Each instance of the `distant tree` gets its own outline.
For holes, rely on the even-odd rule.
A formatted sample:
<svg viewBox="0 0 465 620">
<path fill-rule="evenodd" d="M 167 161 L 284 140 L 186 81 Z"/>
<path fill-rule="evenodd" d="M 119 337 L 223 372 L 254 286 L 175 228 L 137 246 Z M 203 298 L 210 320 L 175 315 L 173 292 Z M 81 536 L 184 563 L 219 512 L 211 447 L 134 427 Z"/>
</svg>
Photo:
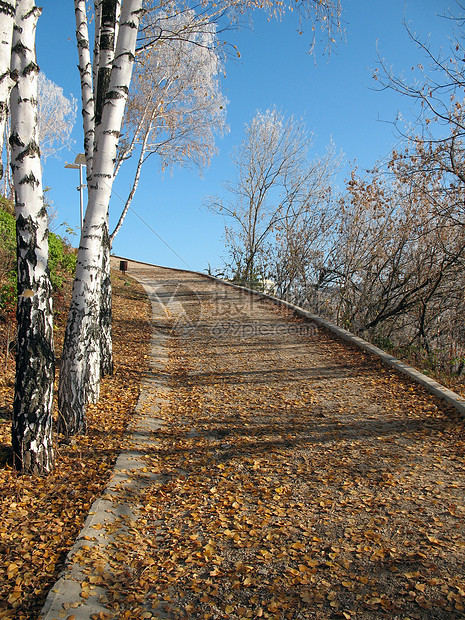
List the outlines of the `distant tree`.
<svg viewBox="0 0 465 620">
<path fill-rule="evenodd" d="M 310 162 L 309 153 L 311 138 L 302 120 L 287 116 L 274 109 L 257 113 L 249 124 L 245 125 L 245 140 L 232 156 L 236 167 L 236 181 L 227 186 L 232 198 L 227 202 L 213 198 L 207 203 L 210 209 L 227 217 L 230 223 L 226 228 L 227 245 L 231 255 L 236 279 L 251 283 L 258 277 L 265 278 L 270 267 L 270 258 L 277 236 L 287 247 L 287 251 L 291 252 L 292 234 L 310 215 L 317 199 L 327 189 L 332 167 L 327 159 Z"/>
<path fill-rule="evenodd" d="M 422 248 L 422 255 L 410 260 L 410 270 L 415 262 L 418 268 L 415 275 L 409 270 L 409 280 L 398 286 L 398 304 L 391 305 L 393 298 L 389 292 L 382 297 L 386 301 L 390 299 L 385 309 L 366 324 L 385 329 L 389 324 L 399 326 L 403 315 L 410 328 L 402 328 L 403 334 L 414 333 L 419 345 L 429 353 L 433 344 L 436 354 L 444 342 L 449 350 L 463 346 L 465 339 L 458 318 L 463 310 L 463 239 L 465 224 L 465 143 L 465 101 L 464 97 L 465 73 L 463 61 L 465 54 L 462 32 L 465 21 L 464 5 L 457 1 L 455 12 L 452 8 L 440 18 L 449 20 L 451 32 L 442 49 L 434 50 L 429 39 L 417 36 L 410 27 L 406 26 L 407 35 L 423 56 L 423 61 L 414 65 L 408 73 L 396 74 L 382 58 L 374 76 L 381 89 L 392 89 L 413 103 L 413 123 L 406 122 L 406 115 L 401 115 L 395 123 L 400 135 L 405 138 L 404 147 L 393 153 L 388 166 L 391 179 L 403 196 L 408 196 L 416 205 L 411 218 L 422 231 L 415 243 L 407 238 L 405 248 Z M 402 263 L 404 270 L 406 261 L 403 256 Z M 419 288 L 414 292 L 414 282 Z"/>
<path fill-rule="evenodd" d="M 454 195 L 448 203 L 445 195 L 441 195 L 434 172 L 425 177 L 420 188 L 416 180 L 404 175 L 404 168 L 409 166 L 404 157 L 399 164 L 398 154 L 394 153 L 389 163 L 388 172 L 373 171 L 368 179 L 360 179 L 354 172 L 348 184 L 348 193 L 334 204 L 335 219 L 330 250 L 323 265 L 324 278 L 320 284 L 322 296 L 325 301 L 319 308 L 327 317 L 356 333 L 363 333 L 371 340 L 405 346 L 414 346 L 432 358 L 451 350 L 465 350 L 462 316 L 464 309 L 463 288 L 465 284 L 465 229 L 457 218 L 454 222 L 453 212 L 457 209 Z M 438 209 L 438 194 L 443 208 Z"/>
<path fill-rule="evenodd" d="M 342 155 L 336 152 L 336 146 L 331 142 L 324 154 L 309 161 L 305 188 L 305 192 L 291 192 L 292 199 L 281 221 L 276 227 L 273 243 L 269 245 L 266 262 L 269 276 L 275 282 L 277 294 L 301 305 L 307 304 L 309 296 L 313 297 L 320 284 L 322 270 L 331 242 L 335 221 L 333 177 L 341 169 Z"/>
<path fill-rule="evenodd" d="M 63 89 L 53 82 L 45 77 L 44 73 L 39 73 L 38 80 L 38 119 L 39 143 L 42 162 L 48 157 L 55 154 L 64 147 L 68 147 L 71 133 L 75 122 L 77 101 L 71 96 L 70 100 L 63 95 Z M 5 144 L 4 153 L 7 165 L 0 164 L 4 175 L 3 190 L 4 194 L 13 196 L 13 180 L 9 169 L 11 158 L 11 154 L 9 144 Z M 10 132 L 8 112 L 4 128 L 5 133 Z M 4 146 L 0 145 L 0 154 Z"/>
<path fill-rule="evenodd" d="M 41 72 L 38 77 L 38 109 L 39 131 L 39 143 L 41 152 L 41 156 L 44 161 L 48 157 L 64 147 L 69 146 L 69 140 L 75 122 L 77 102 L 74 97 L 66 98 L 63 94 L 63 89 L 49 79 Z"/>
<path fill-rule="evenodd" d="M 236 167 L 236 181 L 226 187 L 233 197 L 228 203 L 221 200 L 211 199 L 208 206 L 218 213 L 228 217 L 233 225 L 226 230 L 238 279 L 247 282 L 252 282 L 256 274 L 266 243 L 276 226 L 282 219 L 285 211 L 292 197 L 291 188 L 298 192 L 303 189 L 302 171 L 304 170 L 311 139 L 300 119 L 287 118 L 281 113 L 275 109 L 257 112 L 251 122 L 245 125 L 245 138 L 242 144 L 233 154 L 233 161 Z M 297 182 L 300 187 L 294 187 Z"/>
</svg>

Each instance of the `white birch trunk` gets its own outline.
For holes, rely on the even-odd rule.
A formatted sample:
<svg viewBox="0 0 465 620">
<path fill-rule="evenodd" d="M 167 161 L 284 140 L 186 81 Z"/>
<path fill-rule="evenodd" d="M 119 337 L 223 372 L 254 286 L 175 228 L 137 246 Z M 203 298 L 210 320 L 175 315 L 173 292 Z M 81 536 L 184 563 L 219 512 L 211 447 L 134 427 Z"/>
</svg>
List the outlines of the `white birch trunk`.
<svg viewBox="0 0 465 620">
<path fill-rule="evenodd" d="M 81 433 L 86 431 L 85 405 L 87 396 L 98 397 L 100 374 L 100 358 L 99 333 L 102 244 L 112 186 L 117 147 L 131 78 L 142 0 L 125 0 L 122 6 L 115 56 L 108 91 L 103 106 L 101 123 L 96 129 L 94 144 L 94 158 L 91 178 L 89 184 L 89 199 L 78 253 L 76 273 L 64 344 L 59 387 L 60 430 L 69 434 Z"/>
<path fill-rule="evenodd" d="M 48 269 L 48 225 L 42 190 L 40 156 L 38 144 L 37 99 L 37 76 L 39 70 L 35 60 L 35 30 L 40 11 L 35 5 L 34 0 L 18 0 L 11 58 L 11 67 L 16 83 L 11 93 L 11 138 L 12 169 L 15 189 L 15 202 L 17 233 L 18 273 L 18 298 L 17 317 L 18 323 L 14 413 L 12 429 L 12 443 L 15 467 L 29 473 L 44 474 L 52 471 L 54 460 L 52 437 L 52 409 L 54 372 L 53 321 L 51 291 Z"/>
<path fill-rule="evenodd" d="M 121 8 L 119 0 L 99 0 L 94 3 L 95 13 L 94 62 L 91 70 L 90 61 L 88 30 L 85 11 L 85 4 L 79 0 L 74 0 L 77 7 L 76 13 L 77 37 L 80 54 L 80 60 L 83 104 L 89 102 L 87 109 L 83 106 L 84 119 L 88 122 L 89 128 L 84 127 L 85 134 L 89 136 L 88 144 L 85 145 L 86 152 L 87 174 L 88 186 L 92 178 L 93 150 L 96 127 L 100 124 L 103 106 L 108 89 L 115 52 L 115 41 L 117 21 L 121 15 Z M 110 254 L 107 225 L 106 231 L 102 238 L 103 245 L 102 252 L 102 288 L 105 292 L 101 294 L 100 305 L 100 330 L 96 334 L 100 339 L 100 357 L 101 375 L 113 374 L 113 366 L 111 332 L 111 303 Z M 98 398 L 98 393 L 90 383 L 87 388 L 86 401 L 95 402 Z M 89 91 L 93 92 L 92 99 L 85 94 Z"/>
<path fill-rule="evenodd" d="M 94 91 L 96 91 L 98 76 L 99 49 L 100 30 L 101 24 L 101 12 L 102 0 L 94 0 L 94 41 L 93 60 L 94 58 L 93 67 L 93 79 Z"/>
<path fill-rule="evenodd" d="M 145 132 L 135 176 L 131 190 L 122 213 L 119 219 L 118 224 L 110 237 L 108 227 L 108 217 L 107 219 L 102 246 L 102 265 L 100 307 L 100 364 L 102 376 L 113 374 L 112 339 L 111 329 L 112 307 L 112 298 L 111 279 L 110 258 L 111 248 L 114 238 L 120 229 L 132 201 L 138 185 L 142 166 L 147 147 L 147 142 L 151 130 Z"/>
<path fill-rule="evenodd" d="M 82 112 L 83 118 L 84 140 L 84 148 L 86 157 L 87 179 L 91 177 L 93 159 L 95 110 L 94 109 L 94 97 L 92 81 L 92 65 L 89 46 L 89 38 L 85 0 L 75 0 L 76 37 L 79 57 L 79 67 L 81 83 Z"/>
<path fill-rule="evenodd" d="M 94 81 L 94 89 L 96 93 L 95 116 L 95 125 L 100 124 L 102 115 L 103 104 L 108 90 L 115 49 L 115 36 L 117 5 L 117 0 L 101 0 L 101 25 L 99 30 L 98 53 L 99 57 L 98 62 L 97 81 Z"/>
<path fill-rule="evenodd" d="M 111 247 L 108 226 L 108 216 L 107 214 L 102 241 L 102 269 L 101 280 L 100 303 L 100 371 L 102 377 L 113 374 L 112 335 L 112 295 L 111 278 L 110 257 Z"/>
<path fill-rule="evenodd" d="M 12 42 L 13 27 L 16 7 L 16 0 L 3 0 L 0 4 L 0 154 L 2 153 L 5 130 L 9 108 L 8 104 L 10 93 L 13 83 L 10 77 L 10 65 Z M 0 180 L 3 176 L 3 165 L 0 159 Z"/>
<path fill-rule="evenodd" d="M 98 70 L 98 79 L 96 87 L 96 107 L 95 120 L 96 128 L 101 124 L 103 107 L 108 90 L 115 51 L 116 16 L 120 14 L 117 0 L 101 0 L 101 24 L 98 49 L 99 53 Z M 110 262 L 110 250 L 108 224 L 108 210 L 102 237 L 101 289 L 100 298 L 100 328 L 99 332 L 100 344 L 100 372 L 101 376 L 113 374 L 113 365 L 111 331 L 111 285 Z"/>
</svg>

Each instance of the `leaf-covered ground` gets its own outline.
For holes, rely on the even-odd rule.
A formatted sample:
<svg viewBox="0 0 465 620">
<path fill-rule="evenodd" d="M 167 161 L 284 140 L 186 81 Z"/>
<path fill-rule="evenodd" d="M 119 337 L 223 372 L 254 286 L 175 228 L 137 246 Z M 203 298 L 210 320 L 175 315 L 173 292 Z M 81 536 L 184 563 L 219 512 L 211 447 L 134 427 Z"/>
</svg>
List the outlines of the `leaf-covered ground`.
<svg viewBox="0 0 465 620">
<path fill-rule="evenodd" d="M 163 284 L 158 296 L 166 311 L 152 326 L 170 339 L 167 369 L 153 371 L 167 382 L 162 408 L 153 413 L 164 422 L 145 449 L 145 482 L 125 496 L 137 518 L 125 520 L 126 531 L 103 551 L 83 547 L 79 559 L 88 577 L 81 584 L 82 603 L 103 586 L 106 594 L 98 597 L 109 611 L 95 615 L 95 619 L 129 618 L 225 619 L 384 618 L 465 618 L 465 424 L 453 411 L 373 358 L 337 340 L 271 304 L 191 274 L 156 268 L 139 272 Z M 58 470 L 50 480 L 17 479 L 5 465 L 0 532 L 2 557 L 3 617 L 32 618 L 64 552 L 73 541 L 92 499 L 100 492 L 118 447 L 125 447 L 124 428 L 134 403 L 144 352 L 141 342 L 149 340 L 140 292 L 120 286 L 132 298 L 121 305 L 116 325 L 121 348 L 115 380 L 123 380 L 102 395 L 101 406 L 92 411 L 91 435 L 60 451 Z M 74 602 L 61 612 L 63 618 L 73 618 Z M 125 405 L 126 392 L 133 389 L 133 399 Z"/>
<path fill-rule="evenodd" d="M 1 350 L 0 388 L 0 618 L 30 619 L 35 618 L 43 603 L 48 590 L 55 581 L 67 552 L 72 545 L 94 500 L 100 496 L 108 481 L 116 456 L 125 443 L 125 431 L 138 398 L 141 373 L 146 369 L 150 334 L 149 310 L 145 294 L 136 282 L 115 275 L 113 280 L 114 288 L 114 349 L 116 368 L 114 376 L 103 379 L 100 405 L 88 407 L 89 433 L 86 437 L 79 437 L 69 445 L 57 445 L 56 471 L 46 479 L 15 475 L 11 468 L 11 446 L 10 435 L 14 372 L 13 355 L 5 363 L 5 349 Z M 56 351 L 60 354 L 69 298 L 69 286 L 55 298 Z M 6 336 L 5 324 L 0 335 Z"/>
<path fill-rule="evenodd" d="M 153 435 L 153 447 L 146 452 L 147 473 L 159 474 L 158 480 L 143 487 L 134 501 L 139 516 L 108 553 L 106 568 L 88 582 L 106 586 L 104 601 L 109 611 L 100 618 L 201 618 L 205 619 L 268 618 L 363 618 L 465 618 L 465 423 L 451 409 L 366 354 L 297 319 L 268 302 L 254 299 L 191 274 L 155 269 L 151 273 L 171 292 L 159 296 L 166 305 L 166 317 L 154 325 L 165 334 L 170 331 L 169 397 L 157 416 L 163 420 L 163 428 Z"/>
</svg>

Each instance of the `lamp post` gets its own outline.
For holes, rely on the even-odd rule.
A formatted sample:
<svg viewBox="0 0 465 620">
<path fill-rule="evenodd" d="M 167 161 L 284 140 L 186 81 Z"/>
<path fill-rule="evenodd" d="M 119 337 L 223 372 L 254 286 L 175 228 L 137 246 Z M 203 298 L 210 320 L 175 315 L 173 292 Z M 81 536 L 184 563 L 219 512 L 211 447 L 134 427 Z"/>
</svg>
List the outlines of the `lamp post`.
<svg viewBox="0 0 465 620">
<path fill-rule="evenodd" d="M 80 193 L 80 226 L 82 232 L 83 222 L 83 190 L 85 186 L 83 183 L 82 171 L 86 164 L 85 155 L 84 153 L 79 153 L 76 157 L 74 163 L 66 163 L 65 168 L 79 169 L 79 185 L 77 189 Z"/>
</svg>

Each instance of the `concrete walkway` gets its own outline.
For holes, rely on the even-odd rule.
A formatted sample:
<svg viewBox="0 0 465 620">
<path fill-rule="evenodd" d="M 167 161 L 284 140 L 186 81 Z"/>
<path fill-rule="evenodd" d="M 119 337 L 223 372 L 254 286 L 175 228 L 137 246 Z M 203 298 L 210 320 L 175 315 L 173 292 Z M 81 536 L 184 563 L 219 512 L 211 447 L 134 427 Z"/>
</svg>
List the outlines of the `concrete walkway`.
<svg viewBox="0 0 465 620">
<path fill-rule="evenodd" d="M 348 614 L 362 606 L 361 618 L 387 617 L 418 617 L 414 595 L 398 613 L 395 598 L 408 558 L 409 545 L 434 559 L 428 574 L 454 575 L 450 587 L 462 588 L 463 558 L 447 555 L 441 540 L 459 538 L 463 549 L 463 532 L 455 535 L 465 483 L 455 432 L 456 420 L 449 424 L 446 406 L 380 363 L 378 359 L 333 337 L 323 324 L 296 319 L 292 311 L 195 273 L 168 270 L 129 261 L 128 274 L 140 281 L 151 299 L 153 312 L 152 371 L 144 379 L 132 431 L 132 447 L 120 455 L 106 493 L 93 506 L 84 527 L 70 553 L 64 573 L 52 589 L 40 616 L 41 620 L 131 618 L 129 606 L 125 616 L 109 612 L 106 587 L 99 575 L 115 576 L 114 558 L 129 566 L 138 554 L 153 553 L 163 570 L 148 562 L 144 567 L 145 588 L 148 578 L 159 602 L 152 609 L 150 597 L 141 594 L 137 618 L 178 618 L 193 617 L 230 618 L 245 617 L 291 618 L 330 617 L 332 611 Z M 163 542 L 146 549 L 148 533 Z M 165 566 L 169 566 L 170 584 L 163 585 Z M 390 572 L 379 560 L 389 553 Z M 455 506 L 448 516 L 441 506 Z M 235 575 L 236 566 L 250 573 Z M 445 597 L 444 614 L 451 614 Z M 430 538 L 414 538 L 428 531 Z M 199 581 L 199 592 L 189 584 Z M 174 603 L 163 605 L 164 595 Z M 174 353 L 168 361 L 168 344 Z M 420 582 L 418 592 L 428 593 Z M 266 593 L 266 582 L 275 589 Z M 214 571 L 207 567 L 214 558 Z"/>
</svg>

